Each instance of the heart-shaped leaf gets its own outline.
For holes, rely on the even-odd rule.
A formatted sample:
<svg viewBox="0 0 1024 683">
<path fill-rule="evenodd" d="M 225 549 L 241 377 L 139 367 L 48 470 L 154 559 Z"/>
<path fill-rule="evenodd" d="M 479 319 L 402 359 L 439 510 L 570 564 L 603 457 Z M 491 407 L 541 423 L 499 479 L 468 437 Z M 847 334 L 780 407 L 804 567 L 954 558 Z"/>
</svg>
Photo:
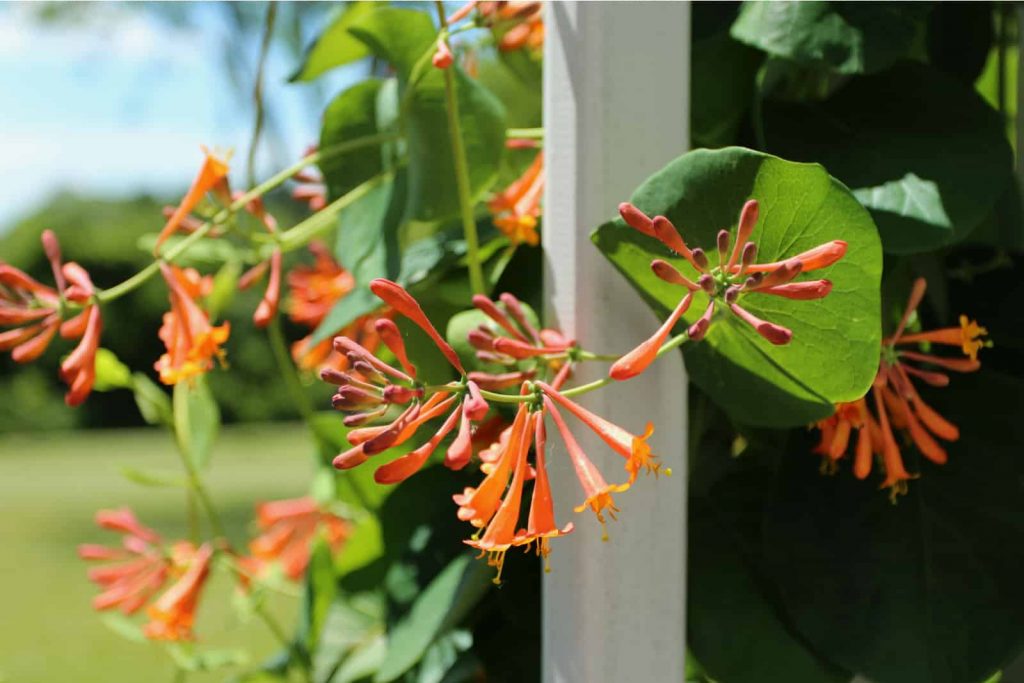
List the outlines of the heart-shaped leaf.
<svg viewBox="0 0 1024 683">
<path fill-rule="evenodd" d="M 832 240 L 845 240 L 849 245 L 844 259 L 805 277 L 830 279 L 835 287 L 827 297 L 810 302 L 758 294 L 742 295 L 742 306 L 757 316 L 789 328 L 794 335 L 791 344 L 774 347 L 728 311 L 719 312 L 704 341 L 687 344 L 684 350 L 689 376 L 737 420 L 750 424 L 772 426 L 803 424 L 832 413 L 834 403 L 856 399 L 866 392 L 877 370 L 880 337 L 879 300 L 882 249 L 872 219 L 850 192 L 818 165 L 794 163 L 739 147 L 712 151 L 700 150 L 682 156 L 648 179 L 632 196 L 632 202 L 648 215 L 665 215 L 677 225 L 690 246 L 705 248 L 715 265 L 714 246 L 718 230 L 735 225 L 742 204 L 751 197 L 760 201 L 760 218 L 751 238 L 758 246 L 758 263 L 782 260 Z M 674 308 L 686 291 L 654 277 L 648 265 L 654 257 L 669 260 L 693 280 L 698 274 L 683 259 L 673 259 L 661 244 L 615 220 L 600 227 L 593 236 L 596 245 L 660 313 Z M 699 291 L 685 319 L 691 323 L 702 314 L 708 297 Z"/>
</svg>

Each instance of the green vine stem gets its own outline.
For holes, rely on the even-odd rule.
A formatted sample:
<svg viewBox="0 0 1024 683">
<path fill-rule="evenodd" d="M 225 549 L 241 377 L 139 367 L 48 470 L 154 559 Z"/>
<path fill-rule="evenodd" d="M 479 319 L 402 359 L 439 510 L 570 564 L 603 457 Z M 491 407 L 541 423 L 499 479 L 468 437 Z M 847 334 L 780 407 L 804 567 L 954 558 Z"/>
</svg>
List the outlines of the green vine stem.
<svg viewBox="0 0 1024 683">
<path fill-rule="evenodd" d="M 510 128 L 506 130 L 506 138 L 513 138 L 530 139 L 543 140 L 545 136 L 544 129 L 543 127 L 537 127 L 533 128 Z"/>
<path fill-rule="evenodd" d="M 467 246 L 467 257 L 471 290 L 475 294 L 486 294 L 485 282 L 479 251 L 479 240 L 472 202 L 467 160 L 459 115 L 458 103 L 453 68 L 443 69 L 445 82 L 446 110 L 458 191 L 461 217 Z M 448 29 L 443 2 L 436 0 L 436 6 L 443 35 L 447 35 Z"/>
</svg>

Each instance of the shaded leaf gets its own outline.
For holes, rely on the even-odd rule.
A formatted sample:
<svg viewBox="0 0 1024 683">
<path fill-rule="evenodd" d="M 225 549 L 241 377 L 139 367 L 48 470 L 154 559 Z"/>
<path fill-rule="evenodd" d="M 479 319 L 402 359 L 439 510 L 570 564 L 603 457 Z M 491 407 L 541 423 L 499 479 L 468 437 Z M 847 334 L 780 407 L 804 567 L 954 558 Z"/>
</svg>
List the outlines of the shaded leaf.
<svg viewBox="0 0 1024 683">
<path fill-rule="evenodd" d="M 377 683 L 385 683 L 395 680 L 417 663 L 440 634 L 461 622 L 468 612 L 486 592 L 490 585 L 493 572 L 485 563 L 475 561 L 471 554 L 463 553 L 454 559 L 425 589 L 414 602 L 408 614 L 390 630 L 386 659 L 374 679 Z"/>
<path fill-rule="evenodd" d="M 912 4 L 908 3 L 795 1 L 779 0 L 772 2 L 744 2 L 739 16 L 731 28 L 731 35 L 738 40 L 775 56 L 792 60 L 805 65 L 822 67 L 843 74 L 869 73 L 882 69 L 911 54 L 923 26 L 924 19 L 931 8 L 928 3 Z"/>
<path fill-rule="evenodd" d="M 143 373 L 135 372 L 132 377 L 135 401 L 143 418 L 148 424 L 172 427 L 174 423 L 174 415 L 171 400 L 163 389 Z"/>
<path fill-rule="evenodd" d="M 319 144 L 320 149 L 325 150 L 335 145 L 378 133 L 377 101 L 384 81 L 371 79 L 362 81 L 342 92 L 330 102 L 324 112 Z M 319 163 L 331 200 L 337 199 L 383 170 L 381 145 L 372 145 L 350 151 L 344 154 L 330 156 Z"/>
<path fill-rule="evenodd" d="M 767 101 L 764 110 L 765 133 L 769 149 L 790 159 L 819 162 L 849 187 L 871 212 L 881 234 L 886 252 L 918 252 L 963 239 L 986 217 L 1012 177 L 1012 154 L 999 116 L 973 90 L 927 66 L 907 63 L 873 76 L 853 80 L 823 103 L 811 105 Z"/>
<path fill-rule="evenodd" d="M 174 430 L 179 449 L 189 460 L 195 468 L 200 469 L 208 464 L 220 427 L 220 412 L 211 392 L 205 375 L 199 375 L 188 381 L 181 381 L 174 386 L 173 397 Z"/>
</svg>

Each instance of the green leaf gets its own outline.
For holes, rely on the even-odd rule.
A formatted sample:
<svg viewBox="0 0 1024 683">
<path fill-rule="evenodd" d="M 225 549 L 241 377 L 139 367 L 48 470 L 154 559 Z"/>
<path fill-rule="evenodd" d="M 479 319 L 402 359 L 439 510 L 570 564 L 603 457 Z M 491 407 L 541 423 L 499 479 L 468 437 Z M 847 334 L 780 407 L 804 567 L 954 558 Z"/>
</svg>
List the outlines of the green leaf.
<svg viewBox="0 0 1024 683">
<path fill-rule="evenodd" d="M 121 474 L 129 481 L 146 487 L 163 488 L 171 487 L 186 488 L 190 485 L 187 480 L 179 475 L 171 475 L 164 473 L 157 473 L 147 472 L 128 466 L 122 466 L 120 469 Z"/>
<path fill-rule="evenodd" d="M 416 86 L 408 111 L 409 201 L 406 214 L 410 220 L 438 221 L 457 214 L 459 206 L 455 167 L 446 111 L 443 73 L 435 69 Z M 504 108 L 496 97 L 454 65 L 450 69 L 454 76 L 462 137 L 467 161 L 471 201 L 475 203 L 495 182 L 503 155 L 506 129 Z"/>
<path fill-rule="evenodd" d="M 922 391 L 924 400 L 960 428 L 960 440 L 947 446 L 949 461 L 941 467 L 919 458 L 911 446 L 900 446 L 908 471 L 922 474 L 895 506 L 877 488 L 878 474 L 869 481 L 857 481 L 845 466 L 835 477 L 821 477 L 806 440 L 783 454 L 771 501 L 764 513 L 763 553 L 778 595 L 796 628 L 823 656 L 874 681 L 909 683 L 958 683 L 983 681 L 1016 656 L 1024 642 L 1024 586 L 1019 578 L 1024 561 L 1024 498 L 1021 494 L 1024 469 L 1018 446 L 1024 442 L 1024 423 L 1005 417 L 1024 403 L 1024 387 L 1019 380 L 984 371 L 973 376 L 955 377 L 947 389 Z"/>
<path fill-rule="evenodd" d="M 243 264 L 238 258 L 232 258 L 224 263 L 214 277 L 212 290 L 206 302 L 210 320 L 216 320 L 227 310 L 238 290 L 238 282 L 242 273 Z"/>
<path fill-rule="evenodd" d="M 717 147 L 733 143 L 743 118 L 754 99 L 756 72 L 763 57 L 760 53 L 734 40 L 726 31 L 693 42 L 690 78 L 691 108 L 691 135 L 697 146 Z"/>
<path fill-rule="evenodd" d="M 737 421 L 753 425 L 774 426 L 805 424 L 832 413 L 833 404 L 862 397 L 876 375 L 880 340 L 879 305 L 881 254 L 877 233 L 869 215 L 843 185 L 829 176 L 820 165 L 794 163 L 739 147 L 712 151 L 700 150 L 684 155 L 647 180 L 633 195 L 632 202 L 649 215 L 664 214 L 674 222 L 690 245 L 703 247 L 713 260 L 717 230 L 734 225 L 745 199 L 756 198 L 761 203 L 761 217 L 751 239 L 758 244 L 758 263 L 784 259 L 834 239 L 846 240 L 849 248 L 843 260 L 806 277 L 831 279 L 835 288 L 826 298 L 815 301 L 797 301 L 764 295 L 747 295 L 740 303 L 758 317 L 789 327 L 794 334 L 791 344 L 774 347 L 728 311 L 719 311 L 704 341 L 686 344 L 684 354 L 690 378 Z M 672 259 L 662 245 L 615 220 L 598 228 L 593 241 L 660 314 L 675 307 L 684 291 L 655 277 L 648 268 L 652 258 L 666 258 L 694 280 L 697 273 L 682 259 Z M 690 324 L 704 312 L 708 297 L 699 291 L 685 318 Z"/>
<path fill-rule="evenodd" d="M 924 19 L 931 8 L 929 4 L 832 2 L 813 1 L 805 2 L 792 1 L 752 2 L 744 2 L 739 16 L 731 28 L 731 35 L 736 39 L 774 56 L 792 60 L 804 65 L 825 68 L 841 74 L 869 73 L 882 69 L 911 54 L 924 27 Z"/>
<path fill-rule="evenodd" d="M 131 370 L 119 360 L 113 352 L 105 348 L 99 348 L 96 353 L 95 364 L 95 380 L 94 389 L 101 392 L 124 388 L 132 388 L 133 382 Z"/>
<path fill-rule="evenodd" d="M 307 49 L 302 64 L 289 79 L 290 82 L 312 81 L 331 69 L 353 62 L 368 56 L 369 52 L 364 43 L 354 38 L 348 30 L 353 23 L 375 10 L 375 2 L 349 2 L 343 11 L 337 13 L 329 25 Z"/>
<path fill-rule="evenodd" d="M 135 401 L 143 418 L 148 424 L 172 427 L 174 423 L 174 415 L 171 401 L 166 392 L 143 373 L 135 372 L 132 377 Z"/>
<path fill-rule="evenodd" d="M 458 214 L 459 204 L 446 108 L 445 72 L 432 67 L 430 61 L 437 33 L 429 17 L 424 13 L 406 9 L 385 8 L 369 14 L 350 28 L 351 32 L 368 46 L 373 53 L 389 62 L 398 73 L 401 107 L 407 138 L 409 185 L 405 214 L 407 220 L 436 222 Z M 468 76 L 456 65 L 446 71 L 454 78 L 461 131 L 467 159 L 471 196 L 476 200 L 494 183 L 503 154 L 506 125 L 504 106 L 492 93 Z"/>
<path fill-rule="evenodd" d="M 464 683 L 479 679 L 481 667 L 477 658 L 468 653 L 473 644 L 472 632 L 462 629 L 454 629 L 438 637 L 425 652 L 417 669 L 415 679 L 416 683 Z"/>
<path fill-rule="evenodd" d="M 195 468 L 201 469 L 208 464 L 220 427 L 220 416 L 219 409 L 207 382 L 205 375 L 200 375 L 190 380 L 177 383 L 174 388 L 173 399 L 174 428 L 179 449 L 189 460 Z"/>
<path fill-rule="evenodd" d="M 777 680 L 789 683 L 842 683 L 852 678 L 813 653 L 803 640 L 785 620 L 783 612 L 773 600 L 773 594 L 760 556 L 760 527 L 765 497 L 770 495 L 763 482 L 771 479 L 773 460 L 768 453 L 750 453 L 733 460 L 726 450 L 703 455 L 707 464 L 728 463 L 729 473 L 725 478 L 712 468 L 700 467 L 692 474 L 695 484 L 709 475 L 715 482 L 705 494 L 691 497 L 688 532 L 688 571 L 687 636 L 690 647 L 702 666 L 695 678 L 709 677 L 727 683 L 760 683 L 767 680 Z"/>
<path fill-rule="evenodd" d="M 300 612 L 299 623 L 296 639 L 304 654 L 316 652 L 330 610 L 337 594 L 337 585 L 335 580 L 333 556 L 330 548 L 323 538 L 317 538 L 312 544 L 309 564 L 306 571 L 306 579 Z"/>
<path fill-rule="evenodd" d="M 112 631 L 127 640 L 137 643 L 144 643 L 148 642 L 139 625 L 123 614 L 116 612 L 105 612 L 100 618 L 103 624 Z"/>
<path fill-rule="evenodd" d="M 471 555 L 464 553 L 455 558 L 426 588 L 417 598 L 408 614 L 390 630 L 387 655 L 382 666 L 374 678 L 375 683 L 386 683 L 395 680 L 415 665 L 424 655 L 434 640 L 443 632 L 459 624 L 469 611 L 483 596 L 490 585 L 493 572 L 485 563 L 476 561 Z"/>
<path fill-rule="evenodd" d="M 329 683 L 354 683 L 368 679 L 379 669 L 384 660 L 387 647 L 387 638 L 382 634 L 378 634 L 354 649 L 337 670 Z"/>
<path fill-rule="evenodd" d="M 377 104 L 383 81 L 372 79 L 362 81 L 342 92 L 330 102 L 324 112 L 319 145 L 320 149 L 325 150 L 335 145 L 378 133 L 378 121 Z M 319 165 L 324 177 L 330 199 L 337 199 L 365 181 L 380 173 L 383 168 L 380 145 L 372 145 L 321 160 Z"/>
<path fill-rule="evenodd" d="M 384 628 L 384 602 L 379 593 L 365 593 L 356 596 L 336 599 L 331 605 L 324 624 L 322 635 L 312 658 L 313 679 L 317 681 L 338 680 L 336 671 L 341 663 L 359 655 L 359 651 L 378 640 Z"/>
<path fill-rule="evenodd" d="M 369 282 L 378 277 L 396 278 L 400 268 L 398 236 L 406 193 L 406 173 L 400 172 L 390 179 L 386 179 L 369 190 L 365 195 L 341 212 L 338 220 L 342 237 L 339 241 L 337 256 L 340 263 L 351 272 L 355 280 L 355 287 L 332 308 L 312 335 L 312 343 L 317 343 L 335 334 L 357 318 L 380 308 L 381 302 L 369 291 Z"/>
<path fill-rule="evenodd" d="M 988 215 L 1012 178 L 1012 155 L 999 114 L 990 107 L 972 89 L 926 65 L 906 63 L 874 76 L 855 79 L 821 104 L 789 104 L 767 101 L 764 108 L 764 129 L 770 151 L 795 160 L 819 162 L 855 192 L 859 200 L 870 210 L 881 234 L 886 252 L 920 252 L 963 239 Z"/>
<path fill-rule="evenodd" d="M 173 642 L 165 644 L 166 650 L 179 668 L 189 672 L 198 672 L 215 671 L 222 668 L 243 665 L 249 662 L 248 654 L 244 650 L 234 649 L 219 649 L 198 651 L 190 644 Z"/>
</svg>

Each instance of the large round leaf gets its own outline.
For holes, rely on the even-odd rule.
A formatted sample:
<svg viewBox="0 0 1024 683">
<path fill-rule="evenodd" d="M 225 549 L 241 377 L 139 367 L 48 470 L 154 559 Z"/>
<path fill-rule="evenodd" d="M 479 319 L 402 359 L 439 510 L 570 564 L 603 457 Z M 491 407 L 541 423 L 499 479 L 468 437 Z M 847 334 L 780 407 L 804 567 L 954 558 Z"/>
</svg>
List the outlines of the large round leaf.
<svg viewBox="0 0 1024 683">
<path fill-rule="evenodd" d="M 963 238 L 988 215 L 1012 176 L 1012 155 L 999 114 L 986 104 L 974 90 L 928 66 L 906 63 L 872 76 L 855 79 L 821 104 L 791 104 L 768 101 L 764 107 L 764 127 L 769 150 L 791 159 L 820 162 L 848 186 L 874 216 L 887 252 L 923 252 Z"/>
<path fill-rule="evenodd" d="M 925 398 L 961 427 L 961 439 L 949 447 L 949 462 L 941 467 L 917 460 L 909 447 L 903 449 L 909 471 L 922 473 L 895 507 L 871 482 L 857 481 L 846 469 L 834 477 L 820 477 L 816 463 L 807 452 L 789 452 L 779 473 L 774 502 L 765 511 L 763 551 L 788 615 L 802 635 L 825 657 L 878 683 L 976 683 L 985 680 L 1019 653 L 1024 637 L 1024 585 L 1019 577 L 1024 557 L 1024 461 L 1018 453 L 1024 438 L 1024 423 L 1006 417 L 1018 414 L 1024 402 L 1024 387 L 1017 381 L 985 373 L 969 378 L 956 377 L 952 385 Z"/>
<path fill-rule="evenodd" d="M 848 242 L 848 252 L 841 261 L 810 276 L 828 278 L 835 284 L 831 295 L 819 301 L 797 301 L 757 294 L 743 296 L 741 304 L 760 317 L 791 328 L 794 340 L 787 346 L 773 346 L 730 313 L 719 313 L 704 341 L 686 344 L 685 355 L 689 376 L 739 422 L 770 426 L 803 424 L 832 413 L 834 403 L 856 399 L 867 390 L 877 370 L 879 342 L 879 286 L 882 258 L 878 235 L 870 217 L 848 190 L 818 165 L 794 163 L 746 149 L 730 148 L 714 151 L 700 150 L 684 155 L 647 180 L 635 193 L 631 201 L 649 215 L 666 214 L 680 229 L 689 244 L 713 252 L 717 231 L 734 225 L 745 199 L 757 198 L 762 212 L 752 238 L 758 243 L 760 263 L 783 259 L 837 238 Z M 616 220 L 599 227 L 593 241 L 660 313 L 674 307 L 685 291 L 655 278 L 648 267 L 652 258 L 668 258 L 667 249 Z M 701 315 L 708 299 L 701 291 L 685 317 L 690 323 Z M 681 259 L 668 259 L 693 278 L 697 274 Z"/>
</svg>

